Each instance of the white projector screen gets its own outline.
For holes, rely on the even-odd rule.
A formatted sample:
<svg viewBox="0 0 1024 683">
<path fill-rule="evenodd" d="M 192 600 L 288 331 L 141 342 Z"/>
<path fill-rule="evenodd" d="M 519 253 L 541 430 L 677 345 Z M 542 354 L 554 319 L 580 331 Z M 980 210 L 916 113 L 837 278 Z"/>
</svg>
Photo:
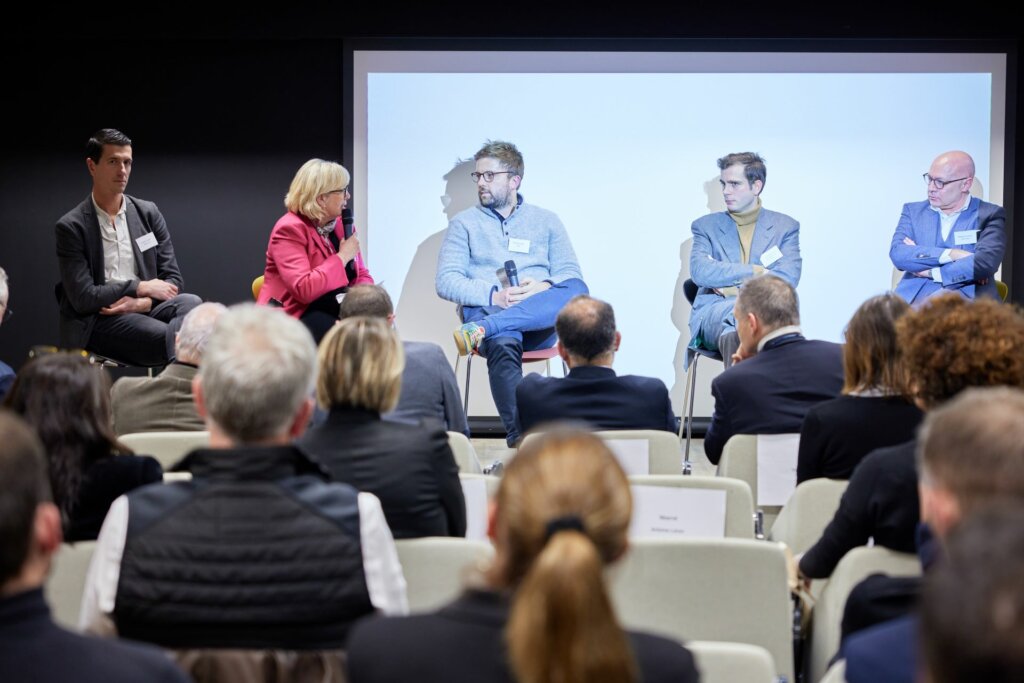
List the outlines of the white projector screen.
<svg viewBox="0 0 1024 683">
<path fill-rule="evenodd" d="M 403 338 L 434 341 L 453 352 L 450 332 L 458 324 L 453 304 L 437 299 L 433 283 L 438 249 L 449 217 L 476 203 L 471 155 L 488 139 L 512 140 L 525 156 L 524 200 L 555 211 L 566 226 L 592 294 L 613 304 L 623 341 L 615 366 L 618 372 L 663 378 L 681 409 L 683 354 L 688 338 L 689 307 L 680 288 L 687 275 L 692 221 L 709 212 L 723 210 L 716 159 L 730 152 L 754 151 L 766 158 L 767 182 L 761 196 L 765 207 L 791 215 L 800 222 L 803 275 L 798 289 L 806 335 L 840 342 L 846 322 L 863 299 L 891 288 L 893 273 L 887 250 L 903 203 L 926 198 L 922 175 L 938 152 L 959 148 L 973 155 L 978 170 L 974 193 L 986 200 L 1003 203 L 1006 54 L 557 52 L 375 51 L 353 50 L 353 169 L 354 207 L 371 274 L 392 294 Z M 710 405 L 699 390 L 697 414 L 710 414 Z M 488 392 L 474 381 L 474 407 Z M 471 414 L 493 413 L 489 403 Z"/>
</svg>

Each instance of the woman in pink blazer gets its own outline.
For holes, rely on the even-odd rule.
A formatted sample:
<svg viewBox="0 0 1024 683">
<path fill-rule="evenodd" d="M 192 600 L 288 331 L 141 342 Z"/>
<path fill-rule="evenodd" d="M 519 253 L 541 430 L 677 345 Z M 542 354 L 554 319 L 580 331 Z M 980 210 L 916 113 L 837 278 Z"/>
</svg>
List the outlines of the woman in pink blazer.
<svg viewBox="0 0 1024 683">
<path fill-rule="evenodd" d="M 374 283 L 361 258 L 358 238 L 354 232 L 346 239 L 340 218 L 350 196 L 348 188 L 350 174 L 341 164 L 312 158 L 304 164 L 295 175 L 284 202 L 288 212 L 277 221 L 271 233 L 267 250 L 264 282 L 257 303 L 282 306 L 288 314 L 300 319 L 310 330 L 317 344 L 338 319 L 339 297 L 349 286 Z"/>
</svg>

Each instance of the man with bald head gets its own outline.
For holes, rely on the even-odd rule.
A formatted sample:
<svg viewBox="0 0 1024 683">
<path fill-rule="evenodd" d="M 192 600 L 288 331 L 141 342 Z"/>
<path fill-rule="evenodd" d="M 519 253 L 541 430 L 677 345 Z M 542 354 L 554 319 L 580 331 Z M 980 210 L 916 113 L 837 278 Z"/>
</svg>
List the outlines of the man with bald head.
<svg viewBox="0 0 1024 683">
<path fill-rule="evenodd" d="M 980 296 L 998 297 L 994 275 L 1002 260 L 1006 243 L 1004 210 L 999 206 L 970 196 L 970 190 L 974 180 L 975 168 L 973 160 L 966 152 L 950 151 L 937 156 L 924 176 L 928 198 L 924 201 L 905 204 L 891 244 L 890 257 L 895 267 L 905 273 L 894 290 L 912 304 L 918 304 L 933 295 L 947 291 L 956 292 L 970 300 Z"/>
<path fill-rule="evenodd" d="M 600 430 L 649 429 L 675 431 L 677 426 L 668 391 L 660 379 L 629 375 L 618 376 L 612 368 L 613 360 L 621 342 L 612 307 L 605 302 L 586 295 L 579 295 L 571 299 L 562 309 L 556 318 L 557 346 L 560 355 L 571 370 L 565 378 L 552 378 L 530 373 L 519 385 L 516 390 L 518 430 L 523 433 L 542 423 L 555 420 L 581 420 Z"/>
</svg>

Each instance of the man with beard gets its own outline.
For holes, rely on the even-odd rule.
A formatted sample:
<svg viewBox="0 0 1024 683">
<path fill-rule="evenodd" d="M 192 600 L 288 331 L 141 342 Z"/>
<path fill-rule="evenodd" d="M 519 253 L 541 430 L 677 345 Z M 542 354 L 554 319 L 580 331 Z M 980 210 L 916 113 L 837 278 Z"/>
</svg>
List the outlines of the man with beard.
<svg viewBox="0 0 1024 683">
<path fill-rule="evenodd" d="M 453 333 L 460 355 L 476 352 L 487 358 L 491 394 L 506 430 L 508 445 L 514 445 L 519 437 L 516 425 L 516 389 L 522 378 L 522 351 L 549 348 L 555 343 L 554 322 L 561 308 L 573 297 L 588 292 L 567 232 L 555 213 L 526 203 L 518 192 L 524 173 L 523 157 L 513 143 L 489 140 L 474 156 L 476 169 L 471 175 L 477 187 L 480 204 L 456 215 L 450 222 L 440 251 L 435 285 L 438 296 L 459 304 L 463 325 Z M 499 274 L 510 260 L 516 265 L 518 283 L 499 280 Z"/>
</svg>

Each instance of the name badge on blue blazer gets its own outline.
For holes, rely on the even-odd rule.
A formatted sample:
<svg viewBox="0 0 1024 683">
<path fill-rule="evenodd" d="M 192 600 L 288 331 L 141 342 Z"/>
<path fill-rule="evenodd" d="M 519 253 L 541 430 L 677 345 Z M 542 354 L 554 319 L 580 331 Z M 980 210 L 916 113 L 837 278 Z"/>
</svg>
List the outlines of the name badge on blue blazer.
<svg viewBox="0 0 1024 683">
<path fill-rule="evenodd" d="M 978 230 L 963 230 L 963 231 L 954 231 L 954 239 L 955 245 L 961 245 L 976 244 L 978 237 Z"/>
</svg>

